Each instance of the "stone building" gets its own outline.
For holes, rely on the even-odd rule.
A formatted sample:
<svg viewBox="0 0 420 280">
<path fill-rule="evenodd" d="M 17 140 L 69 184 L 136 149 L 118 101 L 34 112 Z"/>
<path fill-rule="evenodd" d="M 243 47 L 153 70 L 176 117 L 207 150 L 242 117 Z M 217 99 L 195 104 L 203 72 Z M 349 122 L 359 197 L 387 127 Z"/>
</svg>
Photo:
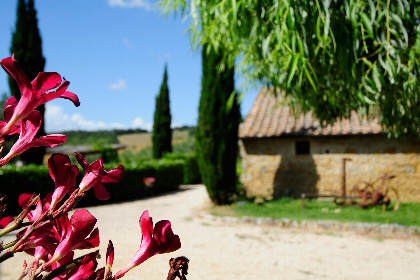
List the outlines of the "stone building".
<svg viewBox="0 0 420 280">
<path fill-rule="evenodd" d="M 247 197 L 261 197 L 267 199 L 277 198 L 283 196 L 300 197 L 301 193 L 315 193 L 333 195 L 340 195 L 344 184 L 348 195 L 353 186 L 359 181 L 374 182 L 385 174 L 397 176 L 389 182 L 389 186 L 394 187 L 398 190 L 401 201 L 420 201 L 420 144 L 419 140 L 400 141 L 389 139 L 381 129 L 378 119 L 369 120 L 362 118 L 356 113 L 352 113 L 349 119 L 338 121 L 333 125 L 323 126 L 309 113 L 295 117 L 289 107 L 281 104 L 280 95 L 276 97 L 268 92 L 268 88 L 263 88 L 258 95 L 251 109 L 249 114 L 241 125 L 239 132 L 242 163 L 242 172 L 241 179 Z M 345 159 L 345 178 L 343 183 L 343 159 Z M 376 181 L 375 187 L 379 187 L 380 181 Z"/>
</svg>

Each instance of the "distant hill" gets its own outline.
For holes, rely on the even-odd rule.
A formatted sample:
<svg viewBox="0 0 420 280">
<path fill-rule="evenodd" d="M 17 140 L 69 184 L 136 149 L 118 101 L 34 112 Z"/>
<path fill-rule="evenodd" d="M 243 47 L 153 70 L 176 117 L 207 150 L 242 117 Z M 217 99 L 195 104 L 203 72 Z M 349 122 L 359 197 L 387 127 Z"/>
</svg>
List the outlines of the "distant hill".
<svg viewBox="0 0 420 280">
<path fill-rule="evenodd" d="M 125 130 L 110 130 L 88 131 L 69 131 L 61 132 L 59 133 L 67 136 L 67 142 L 63 145 L 93 145 L 99 142 L 103 144 L 114 144 L 119 143 L 118 138 L 119 135 L 125 135 L 143 133 L 147 133 L 147 130 L 139 129 L 129 129 Z"/>
<path fill-rule="evenodd" d="M 151 133 L 146 130 L 140 129 L 129 129 L 123 130 L 120 129 L 116 130 L 110 130 L 88 131 L 69 131 L 61 132 L 59 133 L 67 136 L 67 141 L 64 145 L 93 145 L 98 144 L 99 141 L 102 144 L 115 144 L 119 143 L 124 144 L 131 146 L 133 145 L 137 148 L 142 148 L 147 146 L 151 146 Z M 173 138 L 174 142 L 178 142 L 183 140 L 189 135 L 193 135 L 196 127 L 186 126 L 182 126 L 184 127 L 177 128 L 173 130 L 174 132 Z"/>
</svg>

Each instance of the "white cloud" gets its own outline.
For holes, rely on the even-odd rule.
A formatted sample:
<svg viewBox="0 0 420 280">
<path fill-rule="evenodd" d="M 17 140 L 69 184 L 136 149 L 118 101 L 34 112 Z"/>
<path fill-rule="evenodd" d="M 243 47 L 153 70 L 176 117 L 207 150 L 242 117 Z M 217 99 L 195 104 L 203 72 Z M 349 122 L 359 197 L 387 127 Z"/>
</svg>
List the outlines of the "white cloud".
<svg viewBox="0 0 420 280">
<path fill-rule="evenodd" d="M 64 112 L 61 106 L 56 105 L 52 104 L 46 104 L 46 111 L 45 120 L 46 130 L 48 133 L 75 130 L 93 131 L 98 130 L 126 129 L 131 128 L 138 128 L 145 129 L 149 131 L 152 131 L 153 124 L 144 122 L 143 118 L 137 117 L 131 122 L 131 126 L 116 122 L 112 122 L 108 123 L 103 121 L 99 121 L 89 120 L 80 114 L 76 114 L 70 115 Z"/>
<path fill-rule="evenodd" d="M 127 89 L 127 85 L 125 80 L 124 79 L 120 79 L 115 83 L 110 84 L 106 87 L 109 89 L 114 90 L 125 90 Z"/>
<path fill-rule="evenodd" d="M 151 123 L 145 123 L 143 119 L 140 117 L 136 117 L 132 122 L 131 124 L 132 128 L 136 128 L 147 129 L 145 130 L 151 131 L 153 128 L 153 124 Z"/>
<path fill-rule="evenodd" d="M 147 0 L 108 0 L 108 2 L 109 6 L 113 7 L 132 8 L 139 8 L 147 10 L 151 10 L 152 8 L 152 4 Z"/>
<path fill-rule="evenodd" d="M 70 116 L 64 112 L 61 106 L 51 104 L 47 104 L 46 107 L 45 123 L 46 127 L 46 131 L 49 133 L 54 132 L 58 132 L 72 130 L 82 130 L 91 131 L 98 130 L 121 129 L 125 129 L 128 127 L 123 124 L 114 122 L 108 123 L 101 121 L 96 121 L 88 120 L 80 114 L 74 114 Z"/>
<path fill-rule="evenodd" d="M 122 39 L 124 45 L 126 45 L 124 46 L 131 48 L 129 47 L 133 47 L 133 45 L 129 40 L 129 39 L 125 37 Z"/>
<path fill-rule="evenodd" d="M 158 60 L 160 61 L 164 61 L 166 62 L 171 59 L 171 54 L 169 53 L 164 53 L 166 54 L 159 55 Z"/>
</svg>

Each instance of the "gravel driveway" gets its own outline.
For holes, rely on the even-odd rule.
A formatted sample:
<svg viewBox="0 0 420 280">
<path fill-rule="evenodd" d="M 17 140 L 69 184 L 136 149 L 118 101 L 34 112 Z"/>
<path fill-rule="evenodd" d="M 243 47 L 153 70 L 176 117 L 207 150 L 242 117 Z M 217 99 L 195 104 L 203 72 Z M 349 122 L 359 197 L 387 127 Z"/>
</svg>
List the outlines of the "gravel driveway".
<svg viewBox="0 0 420 280">
<path fill-rule="evenodd" d="M 311 232 L 303 230 L 282 228 L 267 225 L 261 226 L 250 224 L 229 224 L 207 220 L 201 217 L 200 212 L 210 202 L 203 186 L 184 186 L 180 191 L 162 196 L 118 204 L 87 208 L 97 218 L 102 240 L 100 248 L 102 259 L 98 262 L 104 267 L 106 247 L 109 239 L 113 241 L 115 249 L 114 273 L 126 265 L 138 248 L 141 237 L 138 221 L 143 210 L 148 209 L 155 222 L 162 219 L 171 219 L 174 232 L 181 237 L 182 247 L 179 251 L 154 257 L 130 272 L 123 279 L 129 280 L 134 279 L 162 280 L 166 279 L 169 258 L 184 255 L 190 259 L 189 279 L 201 280 L 210 279 L 343 279 L 361 279 L 380 280 L 393 279 L 416 280 L 420 279 L 420 238 L 414 236 L 402 238 L 384 238 L 347 232 L 334 233 L 325 231 Z M 25 256 L 21 254 L 0 266 L 0 280 L 17 279 Z M 112 187 L 109 188 L 112 196 Z"/>
</svg>

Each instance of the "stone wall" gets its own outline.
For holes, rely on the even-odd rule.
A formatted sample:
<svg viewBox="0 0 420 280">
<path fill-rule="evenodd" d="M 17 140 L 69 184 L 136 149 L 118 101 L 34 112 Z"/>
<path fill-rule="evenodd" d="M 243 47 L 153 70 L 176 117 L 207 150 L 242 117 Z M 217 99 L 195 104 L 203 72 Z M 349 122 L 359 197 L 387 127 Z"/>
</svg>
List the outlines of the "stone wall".
<svg viewBox="0 0 420 280">
<path fill-rule="evenodd" d="M 284 138 L 264 138 L 242 139 L 240 145 L 242 161 L 242 172 L 241 179 L 247 197 L 262 197 L 269 199 L 285 196 L 300 197 L 301 192 L 318 192 L 322 194 L 334 194 L 338 195 L 342 194 L 343 176 L 343 157 L 351 160 L 346 162 L 346 181 L 347 195 L 354 185 L 360 181 L 372 182 L 386 173 L 397 176 L 388 183 L 398 189 L 401 201 L 420 201 L 420 141 L 400 142 L 386 138 L 386 136 L 345 136 L 339 137 Z M 295 146 L 296 141 L 310 141 L 310 153 L 306 155 L 296 155 Z M 374 186 L 379 187 L 379 180 Z"/>
</svg>

